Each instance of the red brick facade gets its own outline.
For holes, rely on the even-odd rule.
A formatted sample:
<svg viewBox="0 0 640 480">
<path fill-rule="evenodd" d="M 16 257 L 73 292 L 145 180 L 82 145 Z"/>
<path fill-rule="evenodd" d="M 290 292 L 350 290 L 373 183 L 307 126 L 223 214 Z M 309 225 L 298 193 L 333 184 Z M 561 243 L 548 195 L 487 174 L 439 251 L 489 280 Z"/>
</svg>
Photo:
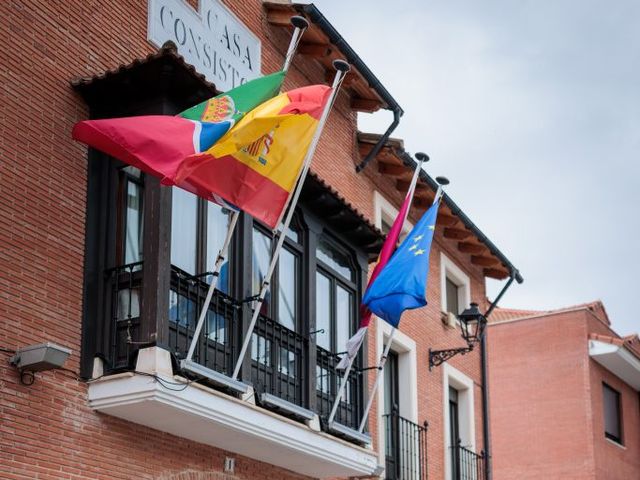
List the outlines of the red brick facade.
<svg viewBox="0 0 640 480">
<path fill-rule="evenodd" d="M 493 447 L 493 470 L 495 479 L 631 479 L 640 477 L 640 409 L 638 392 L 591 358 L 588 349 L 589 334 L 599 334 L 617 337 L 610 329 L 602 304 L 598 303 L 554 312 L 524 312 L 523 319 L 518 319 L 518 312 L 497 313 L 500 321 L 489 326 L 489 344 L 491 404 L 490 411 Z M 604 437 L 603 381 L 621 393 L 624 447 Z"/>
<path fill-rule="evenodd" d="M 50 341 L 72 348 L 67 371 L 41 372 L 32 386 L 21 385 L 16 370 L 4 359 L 0 364 L 0 477 L 8 479 L 228 479 L 294 479 L 302 477 L 247 458 L 237 458 L 235 475 L 222 474 L 224 457 L 231 454 L 91 411 L 87 404 L 87 386 L 73 374 L 79 370 L 82 307 L 87 173 L 87 148 L 71 140 L 70 133 L 74 123 L 89 116 L 86 105 L 70 86 L 71 78 L 96 75 L 156 51 L 147 41 L 147 2 L 70 1 L 64 2 L 9 0 L 0 3 L 0 37 L 3 47 L 0 65 L 0 263 L 0 346 L 6 349 Z M 429 479 L 444 478 L 445 446 L 444 442 L 442 369 L 428 370 L 428 349 L 462 346 L 459 330 L 444 327 L 441 321 L 440 255 L 443 251 L 471 278 L 471 299 L 486 304 L 483 271 L 455 248 L 457 241 L 445 239 L 439 228 L 431 254 L 431 277 L 428 288 L 429 306 L 404 316 L 400 330 L 416 341 L 418 422 L 429 421 L 428 446 Z M 370 169 L 358 175 L 353 167 L 358 161 L 356 114 L 350 107 L 348 92 L 341 92 L 311 168 L 369 219 L 374 219 L 373 190 L 378 190 L 396 206 L 402 201 L 393 181 Z M 262 41 L 262 70 L 267 73 L 280 67 L 288 39 L 283 32 L 267 24 L 260 0 L 225 2 Z M 482 399 L 479 355 L 477 351 L 449 362 L 474 381 L 476 451 L 482 450 Z M 325 80 L 323 68 L 310 58 L 298 56 L 286 81 L 285 89 Z M 374 326 L 369 337 L 369 364 L 377 363 Z M 595 464 L 580 466 L 587 472 L 604 465 L 597 455 Z M 371 422 L 372 437 L 377 444 L 377 423 Z M 416 221 L 421 212 L 413 211 L 412 220 Z M 371 418 L 378 418 L 375 403 Z M 576 364 L 567 364 L 568 375 Z M 511 358 L 511 351 L 500 353 Z"/>
</svg>

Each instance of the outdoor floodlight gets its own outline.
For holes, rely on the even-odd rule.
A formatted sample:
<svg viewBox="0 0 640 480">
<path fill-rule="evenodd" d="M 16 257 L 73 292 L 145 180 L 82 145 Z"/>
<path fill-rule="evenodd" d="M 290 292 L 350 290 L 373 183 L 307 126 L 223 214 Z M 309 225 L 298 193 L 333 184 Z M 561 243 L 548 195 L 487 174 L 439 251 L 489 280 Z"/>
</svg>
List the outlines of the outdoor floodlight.
<svg viewBox="0 0 640 480">
<path fill-rule="evenodd" d="M 10 363 L 16 367 L 20 372 L 34 372 L 47 370 L 61 368 L 71 353 L 70 349 L 49 342 L 41 344 L 32 345 L 19 349 L 14 356 L 10 359 Z"/>
</svg>

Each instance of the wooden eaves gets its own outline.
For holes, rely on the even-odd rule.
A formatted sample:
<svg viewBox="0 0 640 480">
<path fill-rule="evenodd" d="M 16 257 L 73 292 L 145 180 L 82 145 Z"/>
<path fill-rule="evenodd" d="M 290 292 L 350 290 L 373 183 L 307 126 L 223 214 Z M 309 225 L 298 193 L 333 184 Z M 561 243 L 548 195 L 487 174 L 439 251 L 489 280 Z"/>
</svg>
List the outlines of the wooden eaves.
<svg viewBox="0 0 640 480">
<path fill-rule="evenodd" d="M 486 277 L 502 280 L 514 274 L 516 279 L 519 283 L 523 280 L 518 271 L 511 263 L 462 211 L 449 196 L 445 194 L 437 220 L 437 229 L 441 231 L 444 238 L 452 242 L 461 253 L 469 255 L 471 263 L 481 268 Z M 396 139 L 389 139 L 375 158 L 375 163 L 368 168 L 376 168 L 378 173 L 393 179 L 397 190 L 402 194 L 406 192 L 416 167 L 415 160 L 405 151 L 402 140 Z M 417 209 L 423 210 L 429 207 L 433 201 L 437 184 L 426 172 L 422 171 L 416 189 L 413 206 Z M 366 156 L 380 138 L 380 134 L 360 133 L 358 135 L 358 147 L 361 158 Z"/>
<path fill-rule="evenodd" d="M 333 76 L 332 62 L 336 59 L 346 59 L 352 66 L 350 73 L 346 76 L 343 86 L 351 91 L 351 108 L 357 111 L 370 113 L 382 109 L 401 109 L 393 98 L 340 36 L 313 4 L 304 4 L 269 2 L 264 2 L 267 23 L 274 27 L 291 29 L 290 17 L 297 15 L 305 17 L 309 22 L 309 27 L 303 37 L 298 49 L 298 53 L 316 60 L 325 67 L 327 77 L 326 82 L 331 83 Z"/>
</svg>

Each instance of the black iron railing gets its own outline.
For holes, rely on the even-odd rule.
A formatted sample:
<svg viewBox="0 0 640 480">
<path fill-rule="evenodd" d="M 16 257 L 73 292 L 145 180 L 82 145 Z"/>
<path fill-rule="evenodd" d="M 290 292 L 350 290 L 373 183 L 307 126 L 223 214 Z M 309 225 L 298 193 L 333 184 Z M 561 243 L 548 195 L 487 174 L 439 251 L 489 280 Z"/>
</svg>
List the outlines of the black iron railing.
<svg viewBox="0 0 640 480">
<path fill-rule="evenodd" d="M 478 454 L 460 444 L 451 447 L 452 471 L 451 479 L 455 480 L 485 480 L 485 457 L 484 452 Z"/>
<path fill-rule="evenodd" d="M 258 318 L 252 337 L 251 348 L 251 379 L 257 395 L 268 393 L 299 406 L 306 408 L 308 404 L 303 387 L 306 383 L 308 339 L 300 334 L 261 314 Z"/>
<path fill-rule="evenodd" d="M 390 480 L 424 480 L 428 479 L 427 466 L 427 421 L 422 426 L 400 416 L 397 411 L 383 416 L 385 425 L 385 479 Z"/>
<path fill-rule="evenodd" d="M 194 352 L 193 361 L 209 368 L 227 375 L 231 374 L 237 352 L 237 341 L 240 324 L 240 303 L 231 297 L 215 289 L 207 314 L 202 332 L 199 338 Z M 197 322 L 209 287 L 210 274 L 189 275 L 172 266 L 169 299 L 169 347 L 178 359 L 185 358 L 192 340 Z"/>
<path fill-rule="evenodd" d="M 131 354 L 134 350 L 134 346 L 138 339 L 140 320 L 140 309 L 142 301 L 142 262 L 137 262 L 106 270 L 106 287 L 109 293 L 106 315 L 110 318 L 111 331 L 111 338 L 108 361 L 113 369 L 125 368 L 129 366 Z"/>
<path fill-rule="evenodd" d="M 317 347 L 316 380 L 316 398 L 318 413 L 320 417 L 326 420 L 329 416 L 332 407 L 342 378 L 342 372 L 335 369 L 340 357 L 320 347 Z M 356 364 L 350 373 L 347 384 L 335 417 L 335 421 L 353 429 L 358 429 L 364 409 L 363 399 L 364 381 L 363 374 L 358 369 Z"/>
</svg>

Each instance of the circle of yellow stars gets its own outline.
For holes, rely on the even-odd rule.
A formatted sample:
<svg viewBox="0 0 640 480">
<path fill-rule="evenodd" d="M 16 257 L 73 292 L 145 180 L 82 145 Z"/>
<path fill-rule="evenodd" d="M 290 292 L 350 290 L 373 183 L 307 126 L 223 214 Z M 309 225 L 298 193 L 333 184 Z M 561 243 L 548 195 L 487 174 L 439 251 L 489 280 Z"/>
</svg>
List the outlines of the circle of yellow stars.
<svg viewBox="0 0 640 480">
<path fill-rule="evenodd" d="M 414 252 L 414 256 L 422 255 L 422 254 L 426 253 L 426 250 L 417 248 L 420 241 L 424 236 L 423 234 L 417 236 L 413 238 L 414 243 L 410 248 L 409 246 L 409 251 L 413 251 Z M 430 225 L 427 227 L 431 230 L 435 230 L 435 225 Z"/>
</svg>

